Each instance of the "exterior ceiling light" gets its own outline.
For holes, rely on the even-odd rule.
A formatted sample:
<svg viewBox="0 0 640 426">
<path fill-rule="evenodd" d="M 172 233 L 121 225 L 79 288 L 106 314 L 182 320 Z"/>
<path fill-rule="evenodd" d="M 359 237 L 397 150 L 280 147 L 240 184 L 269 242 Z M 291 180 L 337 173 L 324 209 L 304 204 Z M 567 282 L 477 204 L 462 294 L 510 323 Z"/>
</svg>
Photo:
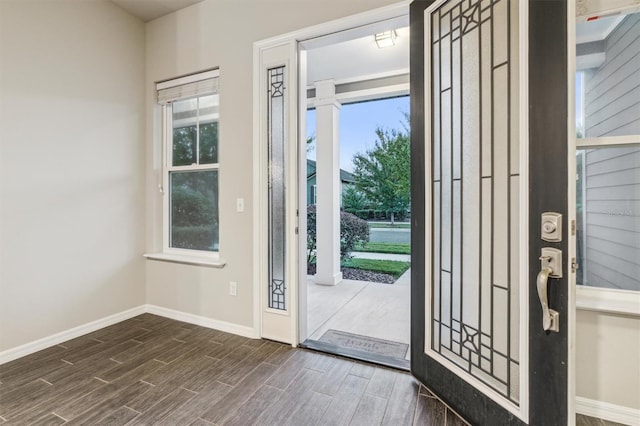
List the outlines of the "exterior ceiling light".
<svg viewBox="0 0 640 426">
<path fill-rule="evenodd" d="M 379 33 L 375 34 L 375 40 L 378 48 L 382 48 L 394 46 L 397 35 L 396 30 L 392 30 Z"/>
</svg>

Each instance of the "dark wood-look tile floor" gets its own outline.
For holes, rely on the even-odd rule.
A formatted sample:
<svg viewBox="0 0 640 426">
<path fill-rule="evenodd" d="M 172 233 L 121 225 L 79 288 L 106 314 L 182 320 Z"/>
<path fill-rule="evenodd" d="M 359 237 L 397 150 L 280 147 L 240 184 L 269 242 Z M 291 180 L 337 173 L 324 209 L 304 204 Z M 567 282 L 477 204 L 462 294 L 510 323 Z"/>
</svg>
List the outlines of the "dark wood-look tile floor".
<svg viewBox="0 0 640 426">
<path fill-rule="evenodd" d="M 406 373 L 287 346 L 269 341 L 249 339 L 149 314 L 145 314 L 0 366 L 0 425 L 55 425 L 59 424 L 88 425 L 330 425 L 464 425 L 463 421 Z"/>
<path fill-rule="evenodd" d="M 269 341 L 249 339 L 149 314 L 145 314 L 0 366 L 0 425 L 201 425 L 448 425 L 463 425 L 467 424 L 406 373 L 291 347 Z M 586 426 L 611 424 L 579 415 L 577 424 Z"/>
</svg>

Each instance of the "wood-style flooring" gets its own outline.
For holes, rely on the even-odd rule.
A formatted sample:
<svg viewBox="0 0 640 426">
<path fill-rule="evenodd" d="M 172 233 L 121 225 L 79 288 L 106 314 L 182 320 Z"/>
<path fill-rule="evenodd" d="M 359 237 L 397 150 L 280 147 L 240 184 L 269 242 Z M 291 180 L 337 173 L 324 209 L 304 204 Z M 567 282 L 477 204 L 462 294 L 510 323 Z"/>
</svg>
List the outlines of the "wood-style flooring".
<svg viewBox="0 0 640 426">
<path fill-rule="evenodd" d="M 407 373 L 370 365 L 267 341 L 250 339 L 149 314 L 145 314 L 49 348 L 0 366 L 0 425 L 229 425 L 465 425 L 463 421 Z M 578 416 L 578 425 L 612 425 L 597 419 Z"/>
<path fill-rule="evenodd" d="M 149 314 L 145 314 L 0 366 L 0 425 L 81 425 L 311 425 L 427 425 L 464 425 L 463 421 L 406 373 L 304 350 L 268 341 L 250 339 Z"/>
</svg>

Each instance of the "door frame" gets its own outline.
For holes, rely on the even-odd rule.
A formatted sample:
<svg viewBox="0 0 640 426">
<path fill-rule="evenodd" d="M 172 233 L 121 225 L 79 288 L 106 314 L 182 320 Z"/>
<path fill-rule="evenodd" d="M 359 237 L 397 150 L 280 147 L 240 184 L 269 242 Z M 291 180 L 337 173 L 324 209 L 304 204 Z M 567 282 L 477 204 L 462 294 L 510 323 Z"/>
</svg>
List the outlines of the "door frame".
<svg viewBox="0 0 640 426">
<path fill-rule="evenodd" d="M 575 3 L 568 0 L 566 12 L 566 45 L 567 62 L 564 70 L 567 74 L 566 127 L 567 173 L 565 190 L 567 215 L 564 235 L 568 251 L 563 256 L 567 289 L 567 311 L 562 313 L 566 319 L 562 324 L 566 331 L 567 373 L 567 405 L 568 424 L 575 424 L 575 274 L 570 272 L 571 259 L 575 257 L 575 235 L 571 231 L 571 225 L 575 218 L 575 94 Z M 426 147 L 422 146 L 412 146 L 412 205 L 417 217 L 425 220 L 414 220 L 412 244 L 412 295 L 411 308 L 413 312 L 426 312 L 428 290 L 421 283 L 425 282 L 425 262 L 429 262 L 427 246 L 426 224 L 429 219 L 426 210 L 429 200 L 425 180 L 428 157 Z M 426 117 L 428 106 L 417 95 L 425 92 L 425 74 L 427 65 L 421 61 L 411 61 L 411 73 L 419 78 L 412 78 L 411 97 L 411 107 L 412 123 L 420 122 L 417 117 Z M 533 261 L 533 254 L 529 250 L 539 251 L 538 242 L 531 244 L 527 238 L 528 259 L 528 276 L 523 274 L 521 301 L 524 294 L 529 307 L 539 302 L 535 290 L 531 291 L 531 282 L 535 283 L 535 279 L 540 263 Z M 425 331 L 427 318 L 417 319 L 412 318 L 412 341 L 420 344 L 412 344 L 412 372 L 415 376 L 414 362 L 422 363 L 421 357 L 426 353 Z M 425 27 L 420 19 L 411 19 L 412 45 L 418 45 L 423 49 Z M 526 49 L 520 51 L 520 61 L 529 62 L 530 55 L 528 42 L 531 31 L 529 25 L 533 18 L 539 27 L 544 18 L 539 13 L 534 17 L 528 16 L 526 32 Z M 448 403 L 453 403 L 452 408 L 456 408 L 455 397 L 456 389 L 466 383 L 456 375 L 456 379 L 447 383 L 452 390 L 448 395 L 440 395 Z M 516 415 L 526 423 L 532 421 L 536 424 L 546 417 L 543 413 L 532 414 L 531 409 L 537 407 L 526 407 L 523 413 Z M 422 15 L 429 5 L 439 2 L 426 0 L 412 2 L 412 16 Z M 442 378 L 449 369 L 431 360 L 430 377 Z M 531 127 L 529 117 L 529 100 L 521 100 L 520 112 L 527 115 L 525 121 L 527 140 Z M 424 141 L 427 133 L 424 127 L 416 126 L 412 128 L 412 140 Z M 529 332 L 539 326 L 539 322 L 531 323 L 527 317 L 521 327 L 527 331 L 526 346 L 533 337 Z M 532 241 L 539 233 L 539 224 L 527 218 L 530 223 L 522 223 L 521 227 L 528 226 Z M 528 66 L 520 67 L 525 79 L 521 83 L 530 86 Z M 541 366 L 541 359 L 531 360 L 527 372 Z M 497 407 L 501 405 L 492 400 L 485 410 L 497 412 Z M 546 90 L 533 94 L 528 98 L 554 95 Z M 540 127 L 540 116 L 538 116 L 535 131 L 545 135 L 545 129 Z M 536 0 L 531 0 L 526 3 L 527 13 Z M 535 372 L 546 374 L 544 368 Z M 427 368 L 423 365 L 416 368 L 423 370 Z M 553 13 L 545 18 L 553 19 Z M 562 96 L 555 94 L 556 101 Z M 526 352 L 520 352 L 529 356 L 528 347 Z M 534 37 L 542 37 L 538 32 Z M 533 244 L 536 248 L 530 249 Z"/>
<path fill-rule="evenodd" d="M 295 239 L 298 249 L 287 249 L 287 261 L 292 267 L 286 269 L 292 272 L 289 287 L 290 335 L 286 342 L 295 347 L 307 337 L 306 316 L 307 316 L 306 287 L 300 284 L 306 282 L 306 174 L 302 171 L 306 165 L 305 147 L 306 139 L 302 132 L 305 128 L 306 90 L 301 90 L 300 82 L 306 80 L 299 74 L 306 68 L 305 55 L 299 49 L 300 42 L 314 38 L 328 35 L 403 16 L 408 16 L 410 1 L 406 0 L 394 4 L 323 23 L 256 42 L 253 46 L 253 215 L 253 324 L 254 332 L 257 337 L 274 338 L 263 334 L 264 289 L 267 284 L 268 249 L 266 243 L 268 234 L 267 211 L 267 199 L 262 190 L 267 183 L 268 178 L 264 164 L 266 157 L 266 138 L 263 118 L 266 114 L 266 108 L 261 81 L 264 66 L 263 55 L 270 49 L 285 45 L 289 45 L 289 54 L 288 63 L 291 73 L 295 73 L 297 100 L 296 105 L 290 105 L 288 115 L 290 134 L 297 134 L 298 141 L 294 156 L 289 157 L 296 170 L 291 172 L 291 181 L 297 181 L 296 193 L 289 191 L 288 206 L 295 205 L 297 216 L 297 223 L 287 225 L 288 229 L 295 229 L 299 232 Z M 289 148 L 293 149 L 294 141 L 289 141 Z M 289 238 L 288 242 L 295 241 Z"/>
</svg>

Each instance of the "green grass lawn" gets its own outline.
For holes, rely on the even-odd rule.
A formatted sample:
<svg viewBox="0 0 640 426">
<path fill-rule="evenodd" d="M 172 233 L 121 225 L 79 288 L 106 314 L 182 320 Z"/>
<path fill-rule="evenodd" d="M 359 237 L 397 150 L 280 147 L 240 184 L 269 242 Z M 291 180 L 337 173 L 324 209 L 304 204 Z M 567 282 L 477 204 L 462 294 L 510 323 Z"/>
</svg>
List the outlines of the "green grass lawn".
<svg viewBox="0 0 640 426">
<path fill-rule="evenodd" d="M 343 267 L 353 268 L 390 274 L 397 278 L 401 276 L 410 266 L 410 262 L 387 260 L 382 260 L 366 259 L 355 258 L 342 262 Z"/>
<path fill-rule="evenodd" d="M 394 223 L 396 224 L 392 225 L 389 223 L 372 222 L 368 222 L 370 228 L 381 228 L 402 229 L 410 229 L 411 226 L 410 223 Z"/>
<path fill-rule="evenodd" d="M 402 254 L 411 254 L 411 249 L 410 244 L 398 243 L 390 243 L 368 242 L 363 245 L 359 245 L 355 247 L 354 251 L 365 252 L 381 253 Z"/>
</svg>

